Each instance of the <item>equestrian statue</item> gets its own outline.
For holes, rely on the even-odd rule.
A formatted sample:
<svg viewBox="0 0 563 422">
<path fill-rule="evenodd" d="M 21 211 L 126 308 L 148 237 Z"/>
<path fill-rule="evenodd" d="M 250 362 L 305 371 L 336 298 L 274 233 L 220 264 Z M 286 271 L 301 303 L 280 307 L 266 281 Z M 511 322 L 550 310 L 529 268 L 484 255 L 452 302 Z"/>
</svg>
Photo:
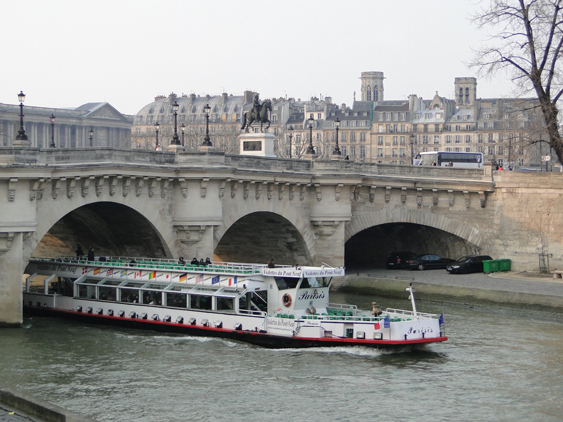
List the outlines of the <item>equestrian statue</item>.
<svg viewBox="0 0 563 422">
<path fill-rule="evenodd" d="M 270 121 L 268 118 L 268 111 L 272 111 L 271 100 L 265 100 L 261 105 L 259 99 L 259 94 L 255 94 L 253 107 L 250 111 L 243 113 L 242 125 L 241 130 L 248 132 L 250 127 L 254 121 L 259 121 L 261 125 L 260 127 L 260 131 L 263 132 L 263 125 L 266 121 L 268 123 L 267 130 L 270 126 Z"/>
</svg>

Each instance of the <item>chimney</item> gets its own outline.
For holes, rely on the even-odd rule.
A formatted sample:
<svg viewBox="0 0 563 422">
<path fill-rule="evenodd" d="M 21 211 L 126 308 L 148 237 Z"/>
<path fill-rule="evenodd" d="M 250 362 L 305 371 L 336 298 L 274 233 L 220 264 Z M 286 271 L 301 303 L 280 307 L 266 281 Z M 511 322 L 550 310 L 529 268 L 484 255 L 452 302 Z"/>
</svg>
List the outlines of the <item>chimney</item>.
<svg viewBox="0 0 563 422">
<path fill-rule="evenodd" d="M 244 103 L 253 103 L 254 93 L 251 91 L 244 91 Z"/>
<path fill-rule="evenodd" d="M 226 93 L 222 93 L 222 95 L 223 103 L 227 102 L 228 98 L 228 94 Z"/>
<path fill-rule="evenodd" d="M 174 104 L 172 103 L 176 100 L 177 96 L 174 92 L 170 93 L 169 98 L 168 96 L 169 102 L 170 104 Z"/>
<path fill-rule="evenodd" d="M 167 98 L 163 95 L 157 95 L 154 100 L 156 102 L 158 101 Z"/>
</svg>

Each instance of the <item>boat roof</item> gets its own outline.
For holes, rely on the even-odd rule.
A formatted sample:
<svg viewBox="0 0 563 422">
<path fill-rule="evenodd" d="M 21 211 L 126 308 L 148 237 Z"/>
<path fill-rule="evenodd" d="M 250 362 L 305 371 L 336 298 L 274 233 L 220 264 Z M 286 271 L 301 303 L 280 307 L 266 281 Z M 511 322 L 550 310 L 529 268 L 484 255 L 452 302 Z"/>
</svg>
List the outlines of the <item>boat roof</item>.
<svg viewBox="0 0 563 422">
<path fill-rule="evenodd" d="M 99 256 L 96 261 L 89 261 L 72 257 L 45 258 L 33 257 L 29 261 L 36 263 L 68 265 L 104 269 L 114 268 L 147 271 L 152 271 L 174 273 L 181 273 L 231 275 L 237 276 L 244 275 L 260 275 L 276 277 L 298 278 L 305 277 L 324 277 L 345 276 L 345 271 L 344 267 L 314 266 L 291 266 L 277 265 L 273 268 L 268 268 L 267 264 L 236 263 L 222 262 L 206 265 L 178 264 L 176 260 L 165 259 L 145 258 L 105 257 L 102 261 Z"/>
</svg>

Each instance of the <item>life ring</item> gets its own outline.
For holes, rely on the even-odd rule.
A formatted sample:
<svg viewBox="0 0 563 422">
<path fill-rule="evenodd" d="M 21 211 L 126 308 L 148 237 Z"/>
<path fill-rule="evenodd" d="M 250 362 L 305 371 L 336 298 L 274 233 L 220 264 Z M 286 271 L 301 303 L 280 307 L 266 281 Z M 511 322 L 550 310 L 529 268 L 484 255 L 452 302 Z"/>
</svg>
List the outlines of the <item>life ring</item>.
<svg viewBox="0 0 563 422">
<path fill-rule="evenodd" d="M 292 301 L 292 299 L 290 295 L 286 293 L 287 294 L 284 294 L 282 298 L 282 302 L 284 306 L 289 307 L 291 305 Z"/>
</svg>

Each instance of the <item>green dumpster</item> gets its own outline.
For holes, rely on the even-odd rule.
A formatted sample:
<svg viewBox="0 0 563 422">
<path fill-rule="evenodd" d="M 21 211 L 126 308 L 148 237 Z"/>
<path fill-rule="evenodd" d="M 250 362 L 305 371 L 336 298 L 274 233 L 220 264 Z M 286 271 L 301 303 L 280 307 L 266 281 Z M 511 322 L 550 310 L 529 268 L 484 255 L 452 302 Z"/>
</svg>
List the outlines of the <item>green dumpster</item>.
<svg viewBox="0 0 563 422">
<path fill-rule="evenodd" d="M 500 259 L 498 260 L 499 264 L 499 271 L 510 271 L 511 269 L 511 260 L 509 259 Z"/>
<path fill-rule="evenodd" d="M 497 260 L 484 260 L 483 263 L 483 268 L 485 273 L 488 273 L 495 272 L 499 271 L 499 261 Z"/>
</svg>

